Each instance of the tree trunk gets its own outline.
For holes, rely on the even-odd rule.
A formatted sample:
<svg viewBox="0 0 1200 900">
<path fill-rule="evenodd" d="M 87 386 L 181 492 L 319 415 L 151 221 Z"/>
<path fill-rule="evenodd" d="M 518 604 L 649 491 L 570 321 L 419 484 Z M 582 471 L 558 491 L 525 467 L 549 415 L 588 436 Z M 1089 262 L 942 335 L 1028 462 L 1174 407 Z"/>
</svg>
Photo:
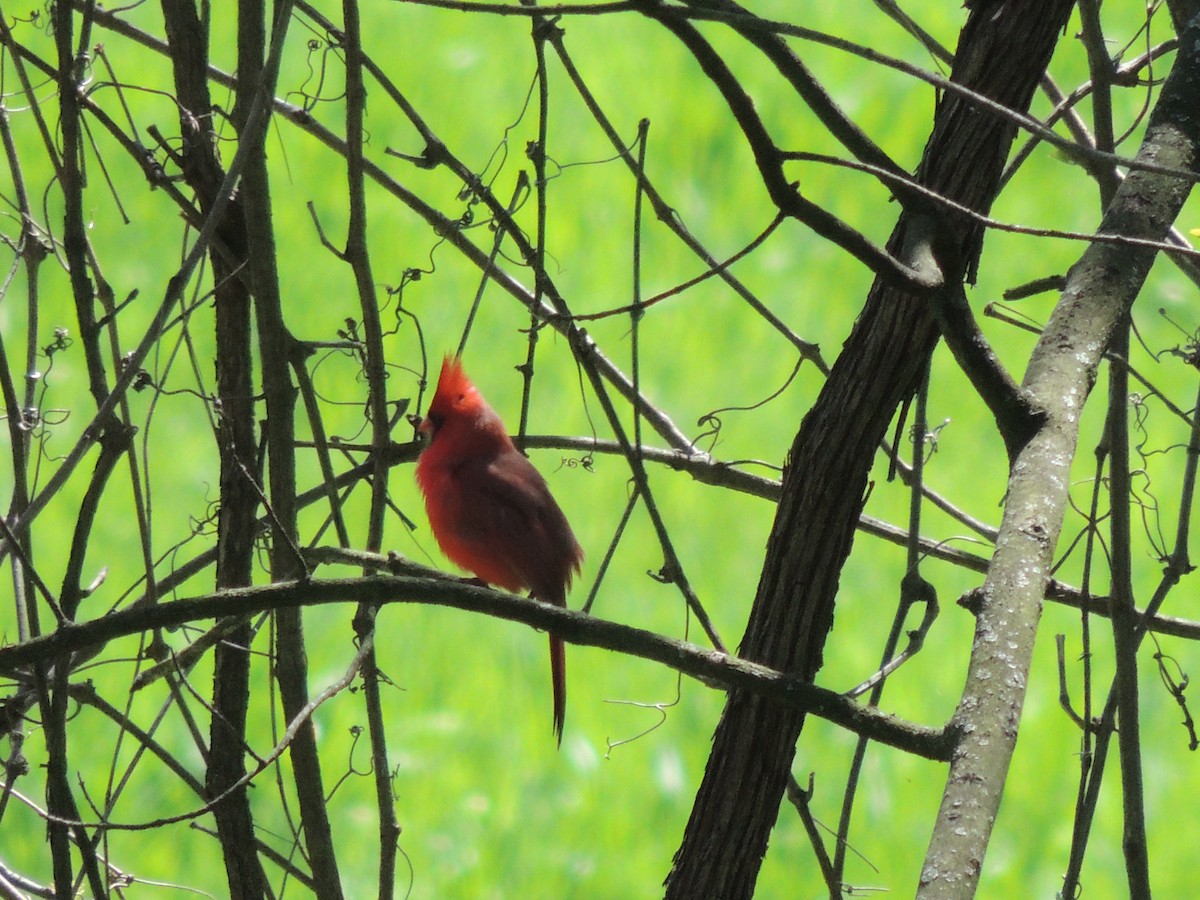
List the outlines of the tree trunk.
<svg viewBox="0 0 1200 900">
<path fill-rule="evenodd" d="M 741 651 L 746 658 L 812 679 L 820 667 L 842 566 L 849 553 L 872 460 L 898 405 L 910 395 L 937 338 L 933 305 L 877 281 L 817 402 L 805 418 L 790 450 L 781 499 Z M 750 898 L 786 784 L 804 716 L 751 695 L 732 692 L 716 730 L 713 750 L 667 884 L 667 898 Z M 1066 0 L 975 3 L 961 36 L 952 80 L 1011 109 L 1025 111 L 1073 5 Z M 917 175 L 922 184 L 983 214 L 990 209 L 1016 128 L 956 93 L 947 93 L 938 104 L 933 130 Z M 937 224 L 940 237 L 936 249 L 949 292 L 977 265 L 984 229 L 974 222 L 948 215 Z M 904 212 L 888 244 L 893 253 L 901 253 L 918 229 L 927 228 L 923 213 Z"/>
<path fill-rule="evenodd" d="M 921 876 L 920 899 L 972 897 L 1002 798 L 1016 738 L 1043 599 L 1065 513 L 1081 412 L 1111 338 L 1123 324 L 1157 254 L 1154 248 L 1093 242 L 1070 272 L 1065 289 L 1031 357 L 1023 386 L 1047 417 L 1014 464 L 1008 482 L 1004 516 L 988 576 L 981 591 L 967 685 L 954 719 L 962 738 L 953 756 L 939 813 Z M 1200 21 L 1198 17 L 1180 36 L 1178 55 L 1150 119 L 1138 161 L 1169 169 L 1196 172 L 1200 151 L 1200 125 L 1194 112 L 1200 91 Z M 1128 174 L 1106 212 L 1098 232 L 1152 241 L 1165 241 L 1195 179 L 1136 169 Z M 1126 803 L 1124 842 L 1130 897 L 1151 896 L 1140 791 L 1130 754 L 1137 748 L 1122 746 L 1122 786 Z M 1121 652 L 1131 663 L 1137 640 L 1130 632 Z M 1123 741 L 1136 735 L 1135 721 L 1121 718 Z M 1115 609 L 1114 626 L 1133 613 Z"/>
</svg>

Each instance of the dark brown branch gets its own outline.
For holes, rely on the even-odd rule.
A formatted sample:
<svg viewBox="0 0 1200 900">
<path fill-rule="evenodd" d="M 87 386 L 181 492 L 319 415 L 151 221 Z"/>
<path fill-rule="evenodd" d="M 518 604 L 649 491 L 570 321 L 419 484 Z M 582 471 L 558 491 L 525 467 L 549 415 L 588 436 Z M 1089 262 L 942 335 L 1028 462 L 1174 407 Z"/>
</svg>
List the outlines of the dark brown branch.
<svg viewBox="0 0 1200 900">
<path fill-rule="evenodd" d="M 217 228 L 225 253 L 210 253 L 214 272 L 217 394 L 220 406 L 217 434 L 219 459 L 220 509 L 218 516 L 215 585 L 219 589 L 251 585 L 259 492 L 247 475 L 256 472 L 249 285 L 247 280 L 229 277 L 244 266 L 246 257 L 244 222 L 237 202 Z M 245 776 L 244 748 L 250 695 L 250 625 L 241 621 L 225 630 L 215 652 L 208 762 L 203 797 L 228 796 L 213 809 L 231 896 L 252 899 L 264 896 L 267 880 L 256 850 L 253 816 L 247 790 L 229 790 Z M 213 143 L 212 105 L 207 80 L 209 38 L 192 3 L 166 2 L 162 5 L 176 92 L 180 105 L 181 168 L 205 215 L 211 212 L 224 177 Z"/>
<path fill-rule="evenodd" d="M 83 568 L 101 500 L 109 479 L 115 467 L 129 447 L 133 432 L 114 418 L 113 422 L 100 433 L 100 452 L 75 519 L 67 566 L 59 598 L 63 613 L 69 618 L 75 618 L 80 602 L 86 595 L 82 581 Z"/>
<path fill-rule="evenodd" d="M 939 288 L 943 283 L 942 273 L 912 267 L 887 251 L 873 244 L 863 235 L 818 205 L 806 199 L 795 184 L 790 183 L 783 172 L 783 157 L 756 111 L 753 101 L 718 53 L 687 20 L 686 16 L 654 0 L 648 0 L 640 7 L 643 14 L 659 22 L 676 36 L 694 56 L 707 77 L 722 94 L 749 145 L 768 193 L 779 210 L 806 224 L 821 236 L 840 246 L 882 278 L 895 285 L 917 293 L 925 293 Z"/>
<path fill-rule="evenodd" d="M 1176 587 L 1183 576 L 1193 570 L 1189 554 L 1189 543 L 1200 459 L 1200 392 L 1198 392 L 1193 408 L 1190 434 L 1180 496 L 1175 542 L 1159 584 L 1145 610 L 1137 613 L 1137 637 L 1139 641 L 1144 637 L 1150 621 L 1154 619 L 1170 591 Z M 1064 890 L 1069 896 L 1076 892 L 1106 766 L 1108 748 L 1114 729 L 1118 689 L 1112 685 L 1096 731 L 1096 742 L 1092 766 L 1080 787 L 1080 800 L 1077 806 L 1071 850 L 1063 880 Z"/>
<path fill-rule="evenodd" d="M 88 254 L 84 206 L 82 126 L 76 88 L 83 75 L 74 46 L 74 12 L 68 4 L 60 4 L 52 10 L 53 33 L 57 54 L 56 75 L 63 157 L 59 175 L 64 210 L 63 243 L 76 314 L 83 346 L 90 391 L 97 406 L 102 407 L 108 394 L 107 379 L 95 319 L 95 294 L 88 272 Z M 46 739 L 46 805 L 51 814 L 64 818 L 77 818 L 77 809 L 68 774 L 68 674 L 60 665 L 51 677 L 39 678 L 39 702 Z M 49 835 L 54 864 L 54 884 L 57 897 L 69 897 L 75 889 L 71 868 L 69 834 L 80 852 L 82 867 L 91 891 L 99 898 L 107 893 L 93 842 L 83 826 L 67 828 L 60 823 L 50 823 Z M 84 504 L 94 512 L 100 491 L 117 460 L 111 453 L 103 453 Z M 80 566 L 95 515 L 78 524 L 73 556 Z M 107 434 L 118 425 L 111 410 L 101 421 L 100 434 Z M 124 450 L 125 442 L 110 442 L 106 449 Z M 70 600 L 77 603 L 79 584 L 75 584 Z"/>
<path fill-rule="evenodd" d="M 225 208 L 232 200 L 234 187 L 241 175 L 247 157 L 246 144 L 241 143 L 236 153 L 214 202 L 213 208 L 205 219 L 183 262 L 167 283 L 163 298 L 137 347 L 123 358 L 124 367 L 90 422 L 83 428 L 81 437 L 72 447 L 36 496 L 32 498 L 24 514 L 14 527 L 14 532 L 18 535 L 26 534 L 41 511 L 60 490 L 97 440 L 104 425 L 138 376 L 143 363 L 152 348 L 157 345 L 168 319 L 200 261 L 208 250 L 219 223 L 223 221 Z M 271 105 L 270 96 L 260 90 L 256 94 L 247 118 L 247 131 L 264 128 Z M 27 50 L 11 40 L 11 32 L 0 26 L 0 37 L 16 57 L 31 58 Z M 9 554 L 8 542 L 0 543 L 0 562 Z M 160 50 L 166 54 L 169 48 L 159 43 Z"/>
<path fill-rule="evenodd" d="M 761 20 L 733 0 L 684 0 L 691 9 L 723 13 L 729 16 L 725 21 L 748 41 L 759 49 L 776 67 L 798 96 L 802 98 L 832 136 L 839 140 L 859 161 L 896 175 L 904 175 L 903 170 L 852 120 L 843 112 L 830 95 L 811 73 L 781 34 L 764 27 Z"/>
<path fill-rule="evenodd" d="M 940 293 L 935 312 L 943 339 L 980 397 L 988 407 L 995 421 L 1011 463 L 1044 420 L 1044 413 L 1035 406 L 1003 366 L 989 344 L 970 308 L 963 288 L 960 284 L 956 289 Z"/>
<path fill-rule="evenodd" d="M 382 547 L 387 499 L 388 464 L 382 451 L 389 441 L 390 422 L 388 412 L 383 333 L 367 241 L 368 218 L 364 183 L 363 152 L 366 93 L 363 78 L 364 58 L 358 0 L 343 0 L 344 32 L 342 36 L 346 70 L 346 158 L 349 212 L 344 258 L 352 268 L 361 311 L 365 345 L 365 372 L 368 388 L 367 405 L 371 430 L 373 465 L 366 545 L 367 551 L 377 551 Z M 374 644 L 375 610 L 369 606 L 361 605 L 353 621 L 358 640 L 365 650 L 362 670 L 371 749 L 379 834 L 378 899 L 390 900 L 394 892 L 398 840 L 401 830 L 395 809 L 380 687 L 380 677 Z"/>
<path fill-rule="evenodd" d="M 1114 682 L 1117 701 L 1118 741 L 1123 809 L 1123 846 L 1127 880 L 1131 900 L 1151 900 L 1145 814 L 1137 653 L 1139 643 L 1133 586 L 1130 508 L 1131 496 L 1128 405 L 1128 373 L 1123 365 L 1110 365 L 1107 432 L 1107 442 L 1110 458 L 1110 572 L 1115 673 Z M 1110 349 L 1121 359 L 1128 358 L 1131 324 L 1127 318 L 1121 324 Z"/>
<path fill-rule="evenodd" d="M 88 273 L 88 253 L 84 207 L 84 185 L 81 113 L 78 89 L 82 76 L 82 58 L 77 61 L 72 32 L 73 12 L 70 4 L 55 7 L 55 34 L 58 57 L 57 64 L 58 97 L 60 110 L 59 129 L 62 140 L 62 163 L 59 175 L 64 203 L 63 249 L 66 258 L 81 341 L 83 345 L 90 389 L 97 406 L 103 404 L 108 394 L 107 380 L 95 314 L 95 290 Z M 111 418 L 103 423 L 107 428 L 112 422 Z"/>
<path fill-rule="evenodd" d="M 793 444 L 759 586 L 741 649 L 745 656 L 809 679 L 819 670 L 834 611 L 840 572 L 850 551 L 872 462 L 899 403 L 911 395 L 937 337 L 929 302 L 877 280 L 819 398 L 801 424 Z M 669 900 L 699 897 L 750 898 L 789 774 L 804 716 L 735 692 L 730 695 L 714 737 L 713 750 L 666 887 Z M 975 5 L 963 30 L 953 80 L 974 94 L 987 94 L 997 107 L 1025 110 L 1073 4 L 1065 1 L 1023 0 L 998 7 Z M 976 102 L 950 93 L 941 98 L 917 178 L 925 187 L 983 214 L 990 208 L 1015 130 L 1011 120 L 982 115 Z M 934 230 L 921 212 L 914 215 L 906 207 L 888 245 L 890 252 L 935 253 L 949 286 L 969 277 L 981 250 L 983 230 L 969 221 L 946 215 Z M 915 230 L 938 237 L 923 247 Z"/>
<path fill-rule="evenodd" d="M 272 5 L 273 26 L 267 51 L 266 4 L 260 0 L 247 0 L 238 6 L 238 78 L 234 119 L 239 131 L 239 145 L 246 145 L 248 156 L 240 193 L 244 208 L 266 415 L 265 435 L 267 442 L 270 508 L 273 513 L 270 556 L 272 581 L 289 581 L 304 574 L 304 566 L 296 551 L 297 517 L 294 447 L 295 431 L 295 389 L 289 374 L 293 356 L 299 349 L 285 322 L 277 266 L 278 259 L 272 216 L 271 187 L 266 160 L 265 131 L 249 130 L 245 117 L 253 99 L 261 92 L 274 96 L 283 44 L 292 15 L 292 3 L 286 0 Z M 318 896 L 338 900 L 343 892 L 327 809 L 315 729 L 302 712 L 309 705 L 307 655 L 301 610 L 293 608 L 277 612 L 273 673 L 278 683 L 284 715 L 298 726 L 289 751 L 306 847 Z"/>
<path fill-rule="evenodd" d="M 491 278 L 493 282 L 563 334 L 575 331 L 568 318 L 556 318 L 554 309 L 536 303 L 532 292 L 502 268 L 490 265 L 488 255 L 473 244 L 456 222 L 403 186 L 375 163 L 364 159 L 364 174 L 411 209 L 468 260 Z M 588 335 L 579 332 L 575 338 L 586 352 L 577 357 L 586 365 L 592 367 L 629 402 L 635 405 L 648 424 L 669 444 L 681 450 L 690 449 L 690 441 L 666 415 L 633 390 L 629 380 Z M 348 150 L 343 139 L 316 121 L 301 107 L 276 98 L 274 105 L 275 112 L 309 134 L 334 152 L 344 156 Z M 502 204 L 472 176 L 469 170 L 459 164 L 454 169 L 487 205 L 490 212 L 511 234 L 524 258 L 532 255 L 530 247 Z M 169 49 L 163 42 L 112 14 L 97 10 L 97 22 L 160 54 L 169 55 Z M 214 82 L 226 87 L 234 87 L 235 78 L 211 65 L 208 74 Z M 20 45 L 13 45 L 14 52 L 29 55 Z M 431 164 L 448 161 L 440 154 Z M 241 171 L 236 159 L 230 171 Z M 77 450 L 82 453 L 85 448 L 72 448 L 72 459 Z M 0 543 L 0 559 L 6 552 Z"/>
<path fill-rule="evenodd" d="M 13 672 L 41 660 L 81 651 L 150 629 L 169 629 L 208 619 L 325 604 L 353 602 L 380 605 L 392 603 L 424 603 L 492 616 L 549 631 L 572 643 L 603 648 L 664 664 L 709 685 L 729 690 L 750 691 L 790 707 L 805 710 L 875 740 L 933 760 L 948 760 L 955 736 L 943 729 L 912 724 L 856 703 L 838 693 L 736 657 L 650 632 L 451 578 L 412 563 L 365 555 L 378 564 L 423 574 L 273 583 L 265 586 L 231 590 L 117 612 L 80 624 L 69 624 L 48 635 L 20 644 L 0 648 L 0 671 Z"/>
<path fill-rule="evenodd" d="M 1200 15 L 1200 2 L 1196 0 L 1167 0 L 1167 4 L 1173 26 L 1178 34 L 1182 34 L 1186 26 L 1195 16 Z"/>
<path fill-rule="evenodd" d="M 1196 180 L 1196 176 L 1183 170 L 1082 146 L 1022 111 L 1006 105 L 962 82 L 947 78 L 900 59 L 841 37 L 792 23 L 710 7 L 671 5 L 670 13 L 686 20 L 720 22 L 749 31 L 791 37 L 832 48 L 904 74 L 928 84 L 941 94 L 957 97 L 991 116 L 1010 123 L 1073 158 L 1085 157 L 1098 163 Z M 500 15 L 587 15 L 597 12 L 603 13 L 644 12 L 644 7 L 650 0 L 589 4 L 545 4 L 533 8 L 465 0 L 407 0 L 421 5 L 452 10 Z"/>
<path fill-rule="evenodd" d="M 554 48 L 568 76 L 585 106 L 631 173 L 640 178 L 643 192 L 659 220 L 707 266 L 709 272 L 717 275 L 761 317 L 794 346 L 803 357 L 812 361 L 822 373 L 828 374 L 828 365 L 824 360 L 817 344 L 801 338 L 775 313 L 771 310 L 744 284 L 729 271 L 726 263 L 720 263 L 680 221 L 677 213 L 644 174 L 639 176 L 635 160 L 614 126 L 586 84 L 565 47 L 561 30 L 552 30 L 547 38 Z"/>
</svg>

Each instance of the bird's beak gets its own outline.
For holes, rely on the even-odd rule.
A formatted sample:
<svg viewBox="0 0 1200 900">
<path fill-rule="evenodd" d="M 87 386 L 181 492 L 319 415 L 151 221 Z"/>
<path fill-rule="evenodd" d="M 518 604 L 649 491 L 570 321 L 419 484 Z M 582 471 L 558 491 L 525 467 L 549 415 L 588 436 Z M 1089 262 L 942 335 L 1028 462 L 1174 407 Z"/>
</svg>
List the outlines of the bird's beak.
<svg viewBox="0 0 1200 900">
<path fill-rule="evenodd" d="M 433 421 L 428 416 L 419 420 L 419 422 L 416 426 L 416 437 L 423 448 L 427 447 L 431 444 L 435 428 Z"/>
<path fill-rule="evenodd" d="M 428 417 L 424 417 L 414 414 L 410 414 L 405 417 L 407 421 L 414 429 L 414 439 L 423 445 L 427 445 L 432 435 L 433 427 L 432 423 Z"/>
</svg>

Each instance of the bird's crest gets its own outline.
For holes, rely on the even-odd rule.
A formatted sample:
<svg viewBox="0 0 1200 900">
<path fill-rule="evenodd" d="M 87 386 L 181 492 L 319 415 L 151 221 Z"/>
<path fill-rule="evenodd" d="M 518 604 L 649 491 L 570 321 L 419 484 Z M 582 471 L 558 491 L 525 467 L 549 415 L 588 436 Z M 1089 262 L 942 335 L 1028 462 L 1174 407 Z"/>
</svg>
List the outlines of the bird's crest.
<svg viewBox="0 0 1200 900">
<path fill-rule="evenodd" d="M 455 413 L 471 412 L 477 409 L 483 403 L 482 396 L 463 370 L 461 360 L 457 357 L 447 355 L 444 359 L 436 390 L 430 405 L 430 413 L 444 416 Z"/>
</svg>

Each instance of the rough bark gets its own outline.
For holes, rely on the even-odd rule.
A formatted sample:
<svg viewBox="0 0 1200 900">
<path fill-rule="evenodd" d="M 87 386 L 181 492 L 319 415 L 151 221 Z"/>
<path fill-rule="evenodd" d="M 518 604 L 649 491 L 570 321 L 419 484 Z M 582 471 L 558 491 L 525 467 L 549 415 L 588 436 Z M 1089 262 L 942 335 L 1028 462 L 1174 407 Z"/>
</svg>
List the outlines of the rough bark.
<svg viewBox="0 0 1200 900">
<path fill-rule="evenodd" d="M 272 53 L 266 60 L 265 4 L 259 0 L 245 0 L 238 7 L 238 83 L 234 117 L 241 141 L 250 141 L 240 190 L 245 216 L 249 260 L 266 414 L 268 488 L 272 517 L 270 561 L 272 581 L 286 581 L 307 575 L 297 547 L 297 502 L 295 460 L 295 387 L 290 376 L 291 359 L 299 349 L 285 322 L 279 283 L 269 175 L 266 157 L 266 132 L 248 133 L 251 109 L 264 91 L 268 104 L 273 96 L 283 39 L 291 16 L 290 0 L 278 0 L 273 6 Z M 309 701 L 307 656 L 301 610 L 281 610 L 276 616 L 275 675 L 286 720 L 300 722 L 289 748 L 305 846 L 317 897 L 338 899 L 344 896 L 328 814 L 313 720 L 304 716 Z"/>
<path fill-rule="evenodd" d="M 245 260 L 245 236 L 239 204 L 229 207 L 210 256 L 213 265 L 216 305 L 216 378 L 221 411 L 217 435 L 220 464 L 220 501 L 217 537 L 216 588 L 248 587 L 252 581 L 258 492 L 249 475 L 255 471 L 250 296 L 245 282 L 234 275 Z M 207 75 L 209 41 L 192 0 L 163 0 L 162 6 L 177 97 L 180 103 L 181 167 L 205 217 L 209 215 L 225 176 L 215 153 Z M 213 708 L 206 785 L 210 798 L 222 795 L 245 776 L 245 730 L 249 700 L 251 626 L 244 620 L 214 650 Z M 247 789 L 241 786 L 212 810 L 222 847 L 231 898 L 264 897 L 266 879 L 259 859 Z"/>
<path fill-rule="evenodd" d="M 744 657 L 812 679 L 820 667 L 842 566 L 849 553 L 872 459 L 898 405 L 909 396 L 938 336 L 931 306 L 878 280 L 819 398 L 803 421 L 792 446 L 763 571 L 741 649 Z M 804 716 L 757 697 L 732 692 L 714 736 L 713 750 L 667 885 L 667 898 L 751 897 L 786 783 Z M 1067 0 L 975 3 L 960 38 L 953 79 L 1011 109 L 1025 111 L 1073 4 Z M 923 184 L 981 213 L 990 209 L 1014 133 L 1013 126 L 952 93 L 942 97 L 918 175 Z M 919 232 L 932 231 L 949 291 L 973 270 L 982 247 L 983 230 L 975 223 L 949 216 L 934 224 L 907 213 L 902 215 L 888 245 L 894 254 L 910 246 Z"/>
</svg>

